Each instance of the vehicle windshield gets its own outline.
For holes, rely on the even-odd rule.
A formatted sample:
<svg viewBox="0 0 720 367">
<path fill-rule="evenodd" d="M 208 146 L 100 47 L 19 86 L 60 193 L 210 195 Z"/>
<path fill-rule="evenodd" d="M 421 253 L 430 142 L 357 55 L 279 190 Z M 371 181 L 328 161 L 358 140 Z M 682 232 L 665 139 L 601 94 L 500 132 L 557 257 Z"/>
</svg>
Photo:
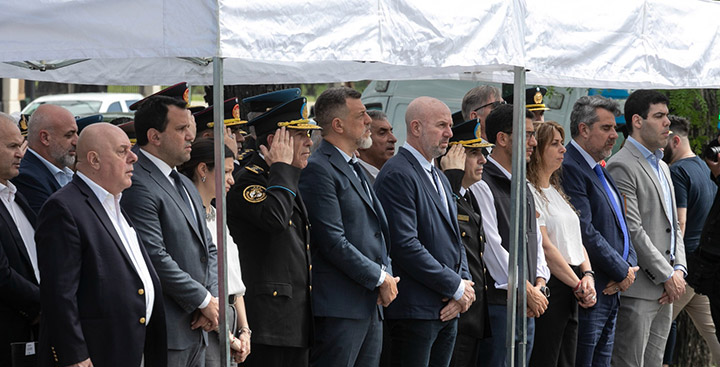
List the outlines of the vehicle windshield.
<svg viewBox="0 0 720 367">
<path fill-rule="evenodd" d="M 63 107 L 69 110 L 74 116 L 92 114 L 98 113 L 102 103 L 101 101 L 83 100 L 66 100 L 62 101 L 51 101 L 35 103 L 31 103 L 23 114 L 31 114 L 41 105 L 47 103 Z"/>
</svg>

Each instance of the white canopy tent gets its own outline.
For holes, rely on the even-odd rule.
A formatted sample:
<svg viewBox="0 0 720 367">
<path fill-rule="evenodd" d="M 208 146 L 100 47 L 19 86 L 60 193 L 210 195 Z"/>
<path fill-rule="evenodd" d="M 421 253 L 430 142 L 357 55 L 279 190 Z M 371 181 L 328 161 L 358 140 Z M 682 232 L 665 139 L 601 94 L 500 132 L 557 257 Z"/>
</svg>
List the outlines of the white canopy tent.
<svg viewBox="0 0 720 367">
<path fill-rule="evenodd" d="M 214 101 L 223 101 L 221 84 L 312 83 L 370 79 L 473 79 L 497 82 L 515 82 L 515 106 L 524 106 L 525 71 L 530 84 L 607 88 L 720 88 L 720 3 L 704 0 L 680 2 L 672 0 L 611 0 L 593 3 L 562 0 L 529 1 L 401 0 L 332 0 L 321 2 L 294 0 L 214 0 L 179 2 L 163 0 L 127 0 L 120 2 L 93 0 L 5 0 L 0 18 L 0 77 L 87 84 L 138 85 L 173 84 L 183 80 L 195 85 L 214 84 Z M 525 202 L 524 166 L 521 162 L 524 134 L 514 134 L 517 160 L 513 165 L 513 203 Z M 523 222 L 525 205 L 513 205 L 513 247 L 521 252 L 512 259 L 523 258 Z M 520 107 L 516 108 L 515 130 L 524 126 Z M 223 233 L 224 213 L 218 210 L 218 232 Z M 215 160 L 223 161 L 219 138 Z M 220 176 L 216 192 L 223 192 Z M 216 125 L 216 136 L 221 136 L 221 125 Z M 217 205 L 224 206 L 221 194 Z M 219 240 L 219 248 L 222 255 L 223 241 Z"/>
</svg>

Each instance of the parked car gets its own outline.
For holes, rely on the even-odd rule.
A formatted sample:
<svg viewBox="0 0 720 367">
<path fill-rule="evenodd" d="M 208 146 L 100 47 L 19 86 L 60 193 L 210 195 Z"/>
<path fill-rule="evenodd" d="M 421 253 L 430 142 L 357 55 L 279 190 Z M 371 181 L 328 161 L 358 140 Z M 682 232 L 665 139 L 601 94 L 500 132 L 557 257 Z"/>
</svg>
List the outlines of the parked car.
<svg viewBox="0 0 720 367">
<path fill-rule="evenodd" d="M 22 110 L 21 114 L 31 115 L 41 104 L 51 104 L 61 106 L 69 110 L 73 115 L 78 116 L 112 112 L 131 112 L 128 107 L 132 104 L 145 97 L 138 93 L 78 93 L 74 94 L 64 94 L 43 96 L 36 99 L 31 102 Z"/>
</svg>

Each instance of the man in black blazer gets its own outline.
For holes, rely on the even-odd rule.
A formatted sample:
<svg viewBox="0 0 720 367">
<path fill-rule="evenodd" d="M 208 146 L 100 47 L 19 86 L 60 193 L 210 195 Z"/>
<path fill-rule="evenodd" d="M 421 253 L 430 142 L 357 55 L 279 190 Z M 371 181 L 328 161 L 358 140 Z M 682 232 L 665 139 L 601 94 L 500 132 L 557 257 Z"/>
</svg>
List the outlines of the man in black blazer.
<svg viewBox="0 0 720 367">
<path fill-rule="evenodd" d="M 634 283 L 637 260 L 637 256 L 630 240 L 624 215 L 623 198 L 614 181 L 600 162 L 609 156 L 617 138 L 615 116 L 620 114 L 617 103 L 600 96 L 580 97 L 573 107 L 570 126 L 572 141 L 568 144 L 562 167 L 562 186 L 579 215 L 583 242 L 594 270 L 597 304 L 590 309 L 580 308 L 578 316 L 578 342 L 576 358 L 576 366 L 610 366 L 611 353 L 613 349 L 615 328 L 620 299 L 618 291 L 603 292 L 608 285 L 617 285 L 619 291 L 625 291 Z M 602 172 L 601 178 L 597 172 Z"/>
<path fill-rule="evenodd" d="M 312 338 L 312 317 L 310 299 L 311 279 L 310 232 L 306 208 L 298 189 L 300 174 L 305 167 L 312 143 L 309 132 L 320 127 L 310 124 L 303 114 L 306 100 L 301 97 L 276 107 L 251 121 L 261 144 L 259 151 L 236 177 L 236 183 L 227 194 L 228 229 L 238 247 L 244 282 L 248 289 L 244 298 L 248 321 L 255 331 L 252 337 L 252 351 L 244 365 L 268 367 L 307 366 Z"/>
<path fill-rule="evenodd" d="M 450 141 L 451 147 L 448 152 L 441 160 L 441 166 L 450 183 L 457 205 L 457 219 L 463 242 L 465 246 L 468 267 L 473 280 L 476 300 L 458 321 L 458 332 L 451 362 L 451 366 L 476 366 L 479 358 L 479 340 L 490 336 L 490 327 L 485 286 L 486 267 L 483 258 L 485 243 L 485 236 L 482 216 L 474 194 L 469 190 L 470 186 L 482 179 L 483 166 L 487 161 L 484 155 L 486 148 L 494 146 L 480 137 L 480 124 L 475 120 L 471 120 L 452 127 L 453 135 Z"/>
<path fill-rule="evenodd" d="M 382 207 L 359 164 L 353 151 L 361 147 L 367 147 L 371 144 L 369 127 L 370 119 L 360 99 L 361 94 L 349 87 L 330 88 L 319 96 L 315 104 L 316 120 L 322 129 L 324 139 L 310 158 L 300 177 L 299 187 L 307 207 L 311 225 L 312 274 L 314 287 L 312 293 L 315 334 L 315 343 L 311 351 L 311 365 L 332 367 L 377 366 L 380 358 L 382 337 L 382 307 L 391 303 L 397 294 L 396 284 L 399 279 L 393 277 L 390 265 L 388 224 Z"/>
<path fill-rule="evenodd" d="M 457 221 L 457 212 L 449 181 L 434 165 L 433 160 L 444 154 L 448 146 L 453 122 L 449 108 L 441 101 L 428 97 L 418 97 L 409 104 L 405 115 L 407 139 L 397 154 L 384 165 L 377 178 L 374 186 L 387 215 L 391 220 L 390 232 L 392 245 L 391 252 L 395 273 L 403 280 L 398 287 L 398 297 L 386 310 L 392 341 L 392 364 L 400 366 L 447 366 L 450 361 L 457 332 L 457 318 L 460 313 L 466 312 L 476 298 Z"/>
<path fill-rule="evenodd" d="M 72 180 L 73 173 L 72 168 L 75 162 L 75 153 L 78 136 L 78 128 L 74 116 L 65 108 L 49 104 L 39 106 L 28 121 L 28 150 L 21 163 L 20 174 L 12 180 L 16 187 L 27 199 L 34 212 L 38 213 L 41 207 L 50 195 Z"/>
<path fill-rule="evenodd" d="M 39 214 L 36 239 L 40 272 L 42 278 L 41 297 L 43 312 L 41 319 L 39 358 L 41 366 L 100 366 L 135 367 L 144 362 L 144 366 L 167 366 L 167 350 L 164 309 L 160 281 L 128 215 L 119 207 L 121 192 L 131 185 L 133 165 L 137 158 L 125 133 L 115 125 L 100 123 L 85 128 L 78 142 L 78 172 L 71 182 L 50 197 Z"/>
<path fill-rule="evenodd" d="M 40 302 L 37 261 L 34 237 L 35 215 L 23 196 L 9 180 L 18 175 L 18 171 L 23 154 L 22 147 L 23 139 L 17 126 L 9 115 L 0 112 L 0 202 L 0 272 L 0 325 L 4 325 L 0 334 L 0 365 L 9 366 L 11 362 L 10 343 L 37 340 L 37 325 L 39 320 Z"/>
<path fill-rule="evenodd" d="M 191 143 L 195 136 L 194 122 L 184 100 L 162 95 L 149 97 L 142 103 L 135 116 L 137 143 L 133 150 L 138 156 L 131 187 L 124 192 L 121 204 L 134 222 L 162 283 L 164 300 L 168 322 L 168 365 L 173 366 L 204 366 L 207 332 L 218 327 L 217 251 L 207 227 L 202 201 L 196 187 L 187 177 L 178 173 L 175 167 L 190 159 Z"/>
</svg>

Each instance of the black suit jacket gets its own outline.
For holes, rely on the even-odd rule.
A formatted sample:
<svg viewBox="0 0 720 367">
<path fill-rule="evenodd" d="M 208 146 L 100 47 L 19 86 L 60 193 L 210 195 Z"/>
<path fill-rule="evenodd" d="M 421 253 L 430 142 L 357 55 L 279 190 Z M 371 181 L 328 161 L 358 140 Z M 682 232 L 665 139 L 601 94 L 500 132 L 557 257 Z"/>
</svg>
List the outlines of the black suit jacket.
<svg viewBox="0 0 720 367">
<path fill-rule="evenodd" d="M 24 195 L 33 211 L 37 214 L 44 203 L 55 191 L 59 190 L 61 186 L 41 160 L 34 154 L 28 151 L 24 156 L 21 162 L 18 176 L 11 180 L 16 187 L 18 191 Z"/>
<path fill-rule="evenodd" d="M 245 302 L 248 321 L 253 328 L 253 343 L 278 346 L 309 347 L 312 334 L 312 317 L 310 301 L 310 242 L 309 223 L 306 210 L 297 188 L 301 169 L 282 163 L 276 163 L 270 168 L 259 155 L 254 155 L 246 167 L 239 172 L 236 183 L 227 194 L 227 223 L 229 231 L 238 247 L 244 283 L 247 287 Z M 254 196 L 250 193 L 256 193 L 261 196 Z"/>
<path fill-rule="evenodd" d="M 41 366 L 65 366 L 90 358 L 95 366 L 139 366 L 143 354 L 146 366 L 167 366 L 167 348 L 165 318 L 161 285 L 144 247 L 139 246 L 152 279 L 155 293 L 154 305 L 149 323 L 145 324 L 146 306 L 143 284 L 105 210 L 88 185 L 76 175 L 71 182 L 50 197 L 39 214 L 36 238 L 39 265 L 42 280 L 41 297 L 43 312 L 41 319 L 39 357 Z M 131 226 L 131 222 L 123 210 L 123 215 Z"/>
<path fill-rule="evenodd" d="M 10 366 L 10 351 L 9 342 L 26 342 L 31 340 L 31 333 L 35 333 L 34 338 L 37 338 L 37 328 L 30 325 L 40 313 L 40 297 L 38 283 L 23 240 L 13 219 L 4 204 L 0 203 L 0 324 L 2 328 L 0 335 L 0 366 Z M 33 226 L 35 225 L 35 214 L 21 194 L 17 193 L 15 197 L 15 201 Z"/>
</svg>

